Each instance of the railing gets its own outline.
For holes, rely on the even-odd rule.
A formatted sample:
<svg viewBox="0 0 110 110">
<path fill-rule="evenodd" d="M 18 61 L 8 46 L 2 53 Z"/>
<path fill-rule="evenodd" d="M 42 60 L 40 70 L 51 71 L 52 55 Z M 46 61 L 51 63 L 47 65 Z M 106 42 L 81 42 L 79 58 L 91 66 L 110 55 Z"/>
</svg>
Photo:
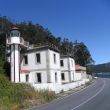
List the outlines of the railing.
<svg viewBox="0 0 110 110">
<path fill-rule="evenodd" d="M 24 45 L 28 47 L 29 47 L 29 42 L 25 41 L 24 40 Z"/>
<path fill-rule="evenodd" d="M 58 47 L 53 44 L 49 43 L 37 43 L 37 44 L 33 46 L 35 47 L 44 47 L 42 46 L 46 47 L 47 46 L 55 49 L 59 51 Z"/>
<path fill-rule="evenodd" d="M 25 45 L 23 46 L 29 47 L 29 42 L 25 41 L 24 40 L 21 36 L 20 39 L 20 44 Z"/>
<path fill-rule="evenodd" d="M 19 43 L 24 46 L 27 47 L 29 47 L 29 42 L 25 41 L 24 40 L 24 39 L 20 37 L 20 42 Z M 9 46 L 12 42 L 11 41 L 11 38 L 7 38 L 6 42 Z"/>
</svg>

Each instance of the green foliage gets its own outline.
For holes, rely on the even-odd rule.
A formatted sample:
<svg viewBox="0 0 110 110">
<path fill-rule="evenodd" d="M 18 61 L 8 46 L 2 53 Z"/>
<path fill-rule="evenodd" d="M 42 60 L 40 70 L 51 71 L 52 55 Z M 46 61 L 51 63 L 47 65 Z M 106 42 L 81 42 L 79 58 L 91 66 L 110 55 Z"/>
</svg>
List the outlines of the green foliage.
<svg viewBox="0 0 110 110">
<path fill-rule="evenodd" d="M 94 60 L 93 60 L 89 51 L 87 47 L 83 42 L 79 43 L 76 42 L 74 48 L 74 52 L 75 52 L 74 56 L 76 63 L 82 65 L 82 66 L 86 66 L 90 64 L 93 64 L 94 62 Z"/>
<path fill-rule="evenodd" d="M 99 73 L 103 72 L 104 73 L 108 72 L 109 74 L 110 70 L 110 63 L 103 63 L 105 64 L 92 65 L 88 66 L 89 70 L 93 73 Z"/>
<path fill-rule="evenodd" d="M 12 26 L 12 24 L 10 20 L 7 20 L 9 19 L 5 16 L 1 17 L 0 18 L 0 73 L 4 73 L 4 71 L 3 67 L 4 63 L 6 60 L 6 52 L 5 54 L 6 50 L 6 33 L 7 35 L 9 31 L 11 26 Z"/>
<path fill-rule="evenodd" d="M 46 90 L 40 91 L 35 91 L 34 88 L 27 84 L 21 83 L 12 83 L 8 80 L 7 79 L 4 75 L 0 75 L 0 110 L 21 110 L 19 109 L 30 107 L 34 105 L 38 105 L 44 103 L 50 102 L 52 100 L 56 98 L 56 96 L 54 92 L 50 92 Z"/>
<path fill-rule="evenodd" d="M 44 103 L 49 102 L 53 99 L 57 98 L 56 97 L 55 93 L 54 92 L 50 92 L 47 90 L 42 90 L 38 92 L 40 94 L 38 95 L 42 97 L 39 97 L 42 99 L 43 98 Z"/>
<path fill-rule="evenodd" d="M 26 23 L 24 22 L 20 22 L 22 23 L 16 25 L 19 27 L 21 34 L 24 39 L 28 41 L 32 44 L 37 44 L 42 43 L 40 44 L 45 43 L 50 43 L 48 42 L 54 43 L 55 39 L 55 37 L 48 31 L 49 30 L 42 27 L 42 26 L 38 24 L 34 24 L 31 22 Z"/>
<path fill-rule="evenodd" d="M 19 28 L 19 29 L 21 33 L 21 36 L 26 40 L 30 42 L 30 44 L 33 44 L 37 46 L 40 44 L 41 45 L 45 44 L 57 46 L 59 49 L 62 55 L 63 54 L 70 55 L 75 58 L 76 63 L 81 65 L 84 66 L 85 66 L 89 64 L 93 63 L 93 60 L 87 47 L 84 43 L 80 42 L 76 42 L 70 41 L 69 40 L 64 38 L 65 39 L 61 39 L 61 37 L 57 37 L 53 35 L 52 34 L 47 28 L 45 28 L 42 26 L 38 24 L 34 24 L 30 21 L 31 22 L 22 22 L 15 25 Z M 4 45 L 5 47 L 5 41 L 6 31 L 8 35 L 8 33 L 13 24 L 7 17 L 0 17 L 0 23 L 1 29 L 0 27 L 0 32 L 2 32 L 1 36 L 2 40 L 0 41 L 2 45 L 0 45 L 0 46 L 2 49 Z M 2 50 L 3 56 L 5 56 L 3 52 Z M 3 34 L 4 32 L 5 34 Z"/>
<path fill-rule="evenodd" d="M 92 75 L 93 73 L 93 72 L 89 66 L 86 67 L 87 71 L 86 69 L 87 74 Z"/>
</svg>

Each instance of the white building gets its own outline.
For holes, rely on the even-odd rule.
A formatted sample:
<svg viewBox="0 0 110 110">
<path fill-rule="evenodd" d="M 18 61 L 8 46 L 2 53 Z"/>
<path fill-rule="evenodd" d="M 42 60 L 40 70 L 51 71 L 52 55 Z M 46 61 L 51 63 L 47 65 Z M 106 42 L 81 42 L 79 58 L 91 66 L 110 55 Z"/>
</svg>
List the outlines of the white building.
<svg viewBox="0 0 110 110">
<path fill-rule="evenodd" d="M 47 46 L 43 46 L 30 48 L 29 43 L 24 41 L 24 40 L 20 35 L 20 33 L 16 27 L 12 29 L 10 35 L 7 39 L 7 45 L 9 48 L 9 53 L 10 55 L 8 59 L 9 59 L 11 67 L 11 81 L 16 83 L 21 82 L 27 82 L 31 84 L 35 89 L 39 90 L 43 89 L 47 89 L 51 91 L 55 91 L 55 93 L 58 93 L 63 90 L 64 91 L 66 91 L 74 88 L 81 85 L 81 84 L 85 84 L 86 81 L 88 81 L 88 79 L 86 80 L 81 80 L 81 79 L 75 71 L 75 64 L 74 59 L 70 56 L 65 56 L 67 55 L 60 56 L 59 50 L 55 47 L 46 45 Z M 80 82 L 74 82 L 72 81 L 80 80 Z"/>
<path fill-rule="evenodd" d="M 61 75 L 62 83 L 66 83 L 73 82 L 74 81 L 75 71 L 75 62 L 73 58 L 71 56 L 67 55 L 62 55 L 60 59 L 61 73 Z"/>
<path fill-rule="evenodd" d="M 42 47 L 37 47 L 32 49 L 28 49 L 25 53 L 22 53 L 23 57 L 23 59 L 21 63 L 21 82 L 25 82 L 36 83 L 36 84 L 41 83 L 61 83 L 61 79 L 60 62 L 60 57 L 59 50 L 53 47 L 49 46 L 40 46 Z"/>
<path fill-rule="evenodd" d="M 86 67 L 81 66 L 79 65 L 75 65 L 76 71 L 77 76 L 79 74 L 80 75 L 80 79 L 87 79 L 88 77 L 87 73 L 86 72 Z"/>
</svg>

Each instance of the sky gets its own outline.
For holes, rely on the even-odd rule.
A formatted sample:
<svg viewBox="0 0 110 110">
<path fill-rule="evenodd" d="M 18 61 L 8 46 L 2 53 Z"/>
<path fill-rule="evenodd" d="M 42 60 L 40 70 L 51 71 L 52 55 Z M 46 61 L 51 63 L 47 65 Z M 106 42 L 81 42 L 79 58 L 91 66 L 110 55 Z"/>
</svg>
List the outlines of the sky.
<svg viewBox="0 0 110 110">
<path fill-rule="evenodd" d="M 92 57 L 95 61 L 96 64 L 107 63 L 105 62 L 110 62 L 110 0 L 0 0 L 0 15 L 2 16 L 6 16 L 17 22 L 26 21 L 31 21 L 36 24 L 40 24 L 46 28 L 48 28 L 53 35 L 57 37 L 66 38 L 67 38 L 71 41 L 73 41 L 77 40 L 80 42 L 84 42 L 88 48 L 90 52 Z"/>
</svg>

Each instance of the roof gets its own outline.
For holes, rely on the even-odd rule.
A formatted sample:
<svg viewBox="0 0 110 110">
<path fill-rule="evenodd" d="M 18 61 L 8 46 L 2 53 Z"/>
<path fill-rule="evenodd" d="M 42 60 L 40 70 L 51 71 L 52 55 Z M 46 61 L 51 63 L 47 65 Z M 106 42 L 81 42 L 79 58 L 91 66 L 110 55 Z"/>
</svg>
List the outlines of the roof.
<svg viewBox="0 0 110 110">
<path fill-rule="evenodd" d="M 80 70 L 85 71 L 86 71 L 86 67 L 84 67 L 79 65 L 75 65 L 75 67 L 77 71 L 82 71 Z"/>
<path fill-rule="evenodd" d="M 19 28 L 15 27 L 14 27 L 10 30 L 19 30 Z"/>
<path fill-rule="evenodd" d="M 73 56 L 71 55 L 62 55 L 59 57 L 64 58 L 69 58 L 67 57 L 73 58 Z"/>
<path fill-rule="evenodd" d="M 34 47 L 25 51 L 24 53 L 31 53 L 37 51 L 48 50 L 49 49 L 59 53 L 60 52 L 58 48 L 57 47 L 50 45 L 52 46 L 46 45 L 44 46 L 42 46 Z"/>
</svg>

